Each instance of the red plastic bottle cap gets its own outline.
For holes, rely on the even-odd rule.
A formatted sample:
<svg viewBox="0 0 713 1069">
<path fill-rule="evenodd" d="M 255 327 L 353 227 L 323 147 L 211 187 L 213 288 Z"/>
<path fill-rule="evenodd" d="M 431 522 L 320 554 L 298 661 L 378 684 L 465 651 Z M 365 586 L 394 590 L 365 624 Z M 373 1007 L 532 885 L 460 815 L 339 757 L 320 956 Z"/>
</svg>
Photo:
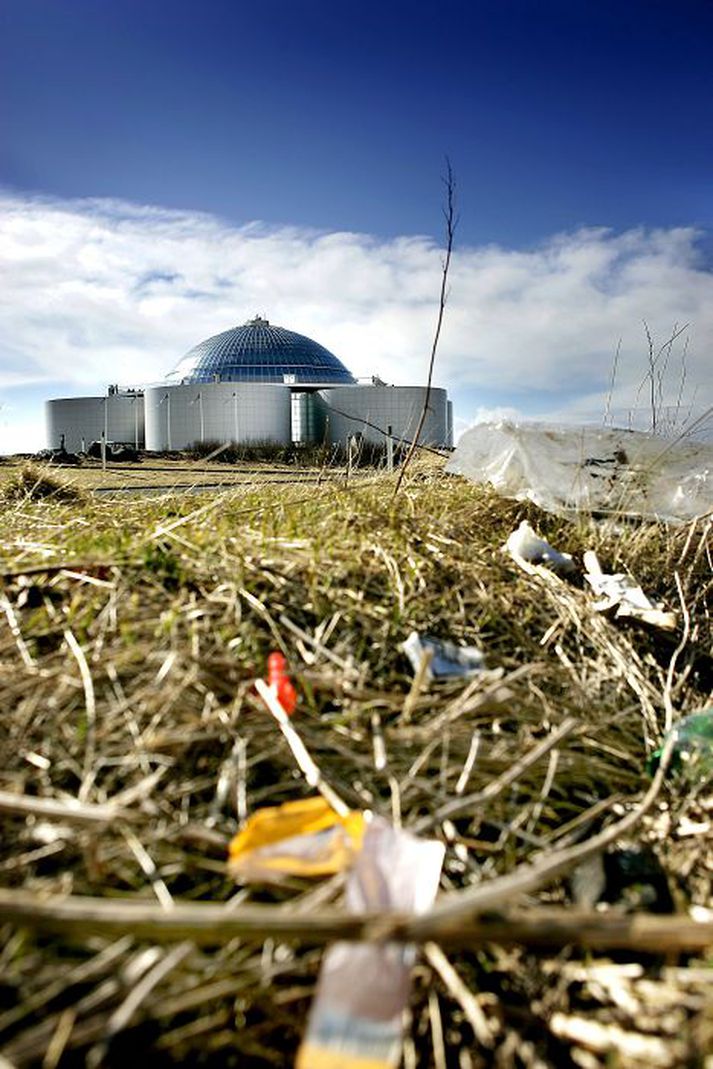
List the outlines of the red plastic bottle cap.
<svg viewBox="0 0 713 1069">
<path fill-rule="evenodd" d="M 288 716 L 291 716 L 295 710 L 297 697 L 295 689 L 289 678 L 285 677 L 277 684 L 277 696 L 280 703 Z"/>
<path fill-rule="evenodd" d="M 269 683 L 275 682 L 286 675 L 286 659 L 281 652 L 271 652 L 268 656 L 267 660 L 268 678 Z"/>
<path fill-rule="evenodd" d="M 297 694 L 287 672 L 287 660 L 281 652 L 276 651 L 269 654 L 267 660 L 267 684 L 274 688 L 277 698 L 287 715 L 292 715 L 296 706 Z"/>
</svg>

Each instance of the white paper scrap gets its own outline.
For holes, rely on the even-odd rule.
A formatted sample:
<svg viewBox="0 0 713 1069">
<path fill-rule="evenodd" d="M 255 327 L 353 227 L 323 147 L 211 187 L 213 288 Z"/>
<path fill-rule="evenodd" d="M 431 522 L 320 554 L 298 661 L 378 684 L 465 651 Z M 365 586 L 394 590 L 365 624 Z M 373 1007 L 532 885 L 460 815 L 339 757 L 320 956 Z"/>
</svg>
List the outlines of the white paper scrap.
<svg viewBox="0 0 713 1069">
<path fill-rule="evenodd" d="M 338 942 L 326 951 L 305 1039 L 298 1053 L 296 1069 L 391 1069 L 398 1065 L 401 1053 L 403 1012 L 408 1003 L 415 947 L 393 943 L 369 944 Z M 381 817 L 374 817 L 366 832 L 361 852 L 347 882 L 346 902 L 349 912 L 360 913 L 381 910 L 422 913 L 431 907 L 437 892 L 446 847 L 435 840 L 424 840 L 394 827 Z"/>
<path fill-rule="evenodd" d="M 675 612 L 664 611 L 661 604 L 649 598 L 635 580 L 623 573 L 607 574 L 603 572 L 595 551 L 587 550 L 583 558 L 586 570 L 585 578 L 599 599 L 594 606 L 597 611 L 605 612 L 616 608 L 616 617 L 632 617 L 665 630 L 674 630 L 678 624 Z"/>
</svg>

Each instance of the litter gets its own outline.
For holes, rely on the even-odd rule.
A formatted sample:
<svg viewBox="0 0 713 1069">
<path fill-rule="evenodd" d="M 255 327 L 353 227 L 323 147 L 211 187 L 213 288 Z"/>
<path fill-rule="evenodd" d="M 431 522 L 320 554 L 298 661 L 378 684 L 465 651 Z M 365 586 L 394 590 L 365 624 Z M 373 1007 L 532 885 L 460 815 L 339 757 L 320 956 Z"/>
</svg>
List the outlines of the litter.
<svg viewBox="0 0 713 1069">
<path fill-rule="evenodd" d="M 415 947 L 393 943 L 361 944 L 338 942 L 329 947 L 324 957 L 306 1036 L 297 1056 L 296 1069 L 388 1069 L 399 1064 L 402 1042 L 403 1015 L 409 1000 L 411 968 L 415 959 Z M 445 851 L 444 845 L 434 840 L 424 840 L 394 827 L 381 817 L 374 817 L 366 831 L 361 852 L 347 880 L 346 901 L 349 912 L 392 911 L 423 913 L 432 905 L 437 892 Z"/>
<path fill-rule="evenodd" d="M 316 797 L 285 803 L 280 806 L 260 809 L 250 817 L 242 829 L 229 845 L 229 870 L 232 876 L 243 881 L 278 881 L 285 876 L 319 877 L 341 872 L 351 864 L 361 847 L 365 826 L 365 816 L 353 810 L 343 817 L 334 811 L 322 797 Z"/>
<path fill-rule="evenodd" d="M 267 659 L 267 683 L 272 689 L 277 699 L 288 716 L 292 715 L 296 706 L 297 694 L 287 672 L 287 660 L 281 652 L 271 652 Z"/>
<path fill-rule="evenodd" d="M 655 772 L 667 742 L 672 734 L 676 738 L 668 770 L 681 774 L 690 781 L 701 782 L 713 775 L 713 705 L 681 719 L 663 739 L 661 747 L 654 752 L 648 760 L 649 773 Z"/>
<path fill-rule="evenodd" d="M 662 603 L 653 601 L 632 578 L 622 573 L 610 574 L 603 573 L 595 551 L 589 550 L 584 553 L 585 578 L 600 599 L 593 605 L 597 611 L 606 612 L 616 608 L 615 617 L 634 618 L 667 631 L 675 630 L 677 623 L 677 614 L 670 611 L 664 611 Z"/>
<path fill-rule="evenodd" d="M 605 903 L 630 912 L 637 910 L 647 910 L 658 913 L 674 913 L 674 906 L 665 871 L 650 846 L 632 842 L 617 845 L 605 852 L 594 854 L 577 866 L 571 874 L 569 882 L 573 898 L 579 908 L 592 908 L 599 903 Z"/>
<path fill-rule="evenodd" d="M 477 425 L 463 435 L 445 470 L 450 473 L 463 475 L 477 483 L 492 485 L 502 496 L 531 501 L 548 511 L 564 515 L 586 512 L 662 519 L 671 522 L 684 522 L 713 509 L 713 446 L 692 440 L 667 438 L 630 430 L 581 425 L 564 426 L 540 423 L 502 421 Z"/>
<path fill-rule="evenodd" d="M 452 642 L 438 639 L 428 635 L 419 635 L 416 631 L 412 631 L 400 647 L 408 658 L 415 672 L 419 671 L 425 653 L 430 659 L 425 670 L 425 676 L 427 680 L 451 678 L 469 678 L 478 674 L 485 669 L 485 661 L 483 652 L 475 646 L 461 647 Z"/>
<path fill-rule="evenodd" d="M 573 561 L 571 555 L 559 552 L 546 541 L 538 536 L 527 520 L 523 520 L 515 531 L 508 537 L 504 548 L 519 565 L 523 562 L 536 565 L 543 565 L 556 574 L 562 576 L 569 575 L 576 571 L 576 566 Z"/>
</svg>

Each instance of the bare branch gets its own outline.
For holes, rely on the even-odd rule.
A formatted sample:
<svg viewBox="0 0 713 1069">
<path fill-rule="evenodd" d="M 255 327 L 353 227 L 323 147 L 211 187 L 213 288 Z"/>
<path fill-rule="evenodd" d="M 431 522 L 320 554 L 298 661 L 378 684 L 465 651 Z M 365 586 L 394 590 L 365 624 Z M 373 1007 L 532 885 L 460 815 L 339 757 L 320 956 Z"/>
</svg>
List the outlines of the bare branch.
<svg viewBox="0 0 713 1069">
<path fill-rule="evenodd" d="M 423 406 L 411 445 L 402 465 L 393 496 L 398 494 L 408 467 L 418 447 L 420 435 L 424 425 L 429 407 L 435 361 L 448 293 L 447 283 L 457 221 L 455 213 L 455 180 L 450 160 L 446 156 L 446 173 L 443 179 L 446 190 L 446 200 L 443 209 L 446 231 L 446 251 L 443 263 L 437 322 L 430 356 L 426 389 Z"/>
</svg>

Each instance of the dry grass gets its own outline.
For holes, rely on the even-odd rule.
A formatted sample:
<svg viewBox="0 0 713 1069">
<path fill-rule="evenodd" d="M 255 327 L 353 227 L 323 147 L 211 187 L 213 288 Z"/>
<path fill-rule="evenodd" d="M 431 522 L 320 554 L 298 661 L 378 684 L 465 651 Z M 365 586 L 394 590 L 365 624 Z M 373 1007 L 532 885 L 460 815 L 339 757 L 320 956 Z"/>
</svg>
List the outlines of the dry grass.
<svg viewBox="0 0 713 1069">
<path fill-rule="evenodd" d="M 369 808 L 447 842 L 442 892 L 461 891 L 500 877 L 633 811 L 650 783 L 644 767 L 669 717 L 711 702 L 709 527 L 704 522 L 674 531 L 652 524 L 618 530 L 559 520 L 494 496 L 429 466 L 415 472 L 395 502 L 391 478 L 363 476 L 359 483 L 242 488 L 216 495 L 69 501 L 5 495 L 0 630 L 0 704 L 4 711 L 0 791 L 55 801 L 114 807 L 97 822 L 5 810 L 0 862 L 2 886 L 20 893 L 88 895 L 131 902 L 291 903 L 290 915 L 314 916 L 339 902 L 341 882 L 236 889 L 226 875 L 225 846 L 247 810 L 310 794 L 276 725 L 253 694 L 271 648 L 285 650 L 301 693 L 295 725 L 328 781 L 352 807 Z M 208 951 L 187 940 L 165 949 L 131 934 L 110 939 L 75 930 L 50 939 L 6 924 L 0 954 L 0 1052 L 15 1065 L 124 1064 L 129 1050 L 148 1052 L 157 1064 L 282 1065 L 290 1063 L 304 1024 L 321 955 L 310 941 L 243 935 Z M 439 1016 L 447 1065 L 611 1065 L 607 1042 L 625 1051 L 616 1064 L 694 1064 L 711 1040 L 713 1012 L 706 961 L 662 959 L 622 949 L 604 962 L 573 948 L 559 955 L 526 944 L 448 950 L 450 960 L 486 1018 L 492 1046 L 484 1048 L 433 950 L 416 969 L 404 1064 L 431 1066 Z M 554 544 L 579 556 L 591 546 L 610 570 L 628 567 L 648 590 L 688 617 L 687 631 L 666 637 L 595 615 L 585 591 L 521 573 L 499 550 L 512 528 L 525 516 Z M 691 790 L 674 781 L 635 833 L 657 854 L 678 909 L 710 904 L 711 837 L 705 784 Z M 489 672 L 475 683 L 450 682 L 417 692 L 399 645 L 412 628 L 485 648 Z M 553 880 L 517 904 L 524 909 L 570 903 L 567 881 Z M 463 772 L 477 732 L 479 751 L 467 778 Z M 545 741 L 573 716 L 553 748 Z M 631 1037 L 644 1039 L 638 1062 Z"/>
<path fill-rule="evenodd" d="M 16 464 L 7 464 L 3 466 L 0 484 L 0 497 L 6 502 L 36 501 L 50 498 L 59 502 L 79 502 L 84 496 L 82 488 L 78 485 L 77 480 L 69 480 L 62 472 L 43 464 L 27 461 Z"/>
<path fill-rule="evenodd" d="M 78 466 L 63 467 L 59 464 L 49 464 L 7 458 L 0 468 L 0 494 L 6 486 L 22 494 L 25 489 L 39 478 L 42 484 L 60 489 L 69 487 L 81 491 L 119 491 L 123 493 L 150 490 L 157 492 L 214 490 L 235 487 L 261 487 L 266 481 L 281 484 L 300 482 L 310 485 L 318 481 L 339 481 L 345 478 L 344 469 L 331 465 L 322 472 L 315 468 L 267 461 L 242 461 L 232 464 L 211 460 L 146 455 L 139 463 L 108 462 L 104 471 L 99 460 L 84 457 Z M 364 472 L 354 472 L 351 479 L 363 477 Z"/>
</svg>

